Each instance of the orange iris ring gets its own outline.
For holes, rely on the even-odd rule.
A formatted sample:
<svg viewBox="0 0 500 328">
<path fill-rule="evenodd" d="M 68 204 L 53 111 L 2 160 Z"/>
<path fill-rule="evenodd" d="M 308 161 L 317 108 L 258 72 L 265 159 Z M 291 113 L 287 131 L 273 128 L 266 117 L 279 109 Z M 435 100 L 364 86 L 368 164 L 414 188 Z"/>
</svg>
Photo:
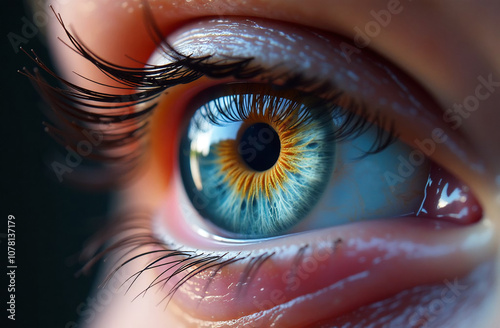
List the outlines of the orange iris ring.
<svg viewBox="0 0 500 328">
<path fill-rule="evenodd" d="M 264 191 L 266 199 L 272 200 L 272 194 L 280 188 L 284 191 L 284 185 L 288 179 L 288 172 L 297 173 L 298 169 L 294 162 L 293 158 L 299 150 L 295 149 L 295 141 L 289 127 L 290 118 L 280 121 L 274 120 L 265 113 L 257 113 L 253 110 L 240 128 L 236 140 L 225 140 L 216 146 L 216 154 L 219 158 L 218 163 L 221 168 L 221 174 L 225 175 L 224 180 L 241 195 L 246 195 L 247 201 L 254 199 Z M 275 164 L 267 170 L 263 171 L 256 171 L 248 167 L 248 166 L 239 154 L 239 141 L 243 132 L 249 127 L 257 123 L 263 123 L 267 124 L 275 130 L 278 135 L 281 147 L 279 156 Z"/>
</svg>

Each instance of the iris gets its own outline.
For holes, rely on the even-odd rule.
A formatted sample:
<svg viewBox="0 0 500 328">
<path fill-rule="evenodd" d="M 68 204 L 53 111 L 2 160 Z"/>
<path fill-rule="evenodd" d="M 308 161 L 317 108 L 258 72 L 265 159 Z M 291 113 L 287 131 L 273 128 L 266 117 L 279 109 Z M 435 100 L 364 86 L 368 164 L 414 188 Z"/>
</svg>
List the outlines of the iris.
<svg viewBox="0 0 500 328">
<path fill-rule="evenodd" d="M 305 97 L 295 91 L 279 91 L 257 85 L 243 85 L 234 84 L 216 91 L 207 93 L 199 99 L 180 144 L 180 169 L 183 183 L 188 197 L 201 216 L 226 235 L 250 238 L 268 237 L 282 234 L 295 225 L 310 212 L 324 191 L 330 179 L 334 166 L 334 121 L 329 111 L 321 107 L 321 102 Z"/>
</svg>

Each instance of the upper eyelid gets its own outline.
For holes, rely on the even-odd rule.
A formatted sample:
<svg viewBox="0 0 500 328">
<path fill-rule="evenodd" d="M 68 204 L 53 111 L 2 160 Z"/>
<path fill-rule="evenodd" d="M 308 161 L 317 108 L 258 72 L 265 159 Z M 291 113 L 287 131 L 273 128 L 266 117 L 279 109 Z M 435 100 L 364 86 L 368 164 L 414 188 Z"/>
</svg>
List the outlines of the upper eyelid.
<svg viewBox="0 0 500 328">
<path fill-rule="evenodd" d="M 379 105 L 379 109 L 383 110 L 386 116 L 398 117 L 398 124 L 405 123 L 405 130 L 400 130 L 403 140 L 412 146 L 418 148 L 417 140 L 422 141 L 430 138 L 436 147 L 431 155 L 434 160 L 442 165 L 447 166 L 450 162 L 459 163 L 452 168 L 452 172 L 462 177 L 465 172 L 481 171 L 482 165 L 475 152 L 459 132 L 450 128 L 442 119 L 442 110 L 433 98 L 415 81 L 392 64 L 372 53 L 367 49 L 363 49 L 362 56 L 367 57 L 366 64 L 363 68 L 375 67 L 375 71 L 391 81 L 394 86 L 392 96 L 397 97 L 394 104 Z M 188 53 L 194 52 L 199 55 L 213 52 L 223 41 L 227 34 L 229 39 L 238 37 L 238 32 L 226 32 L 215 34 L 214 40 L 206 38 L 197 46 L 197 33 L 189 42 L 193 45 L 184 49 Z M 261 56 L 266 63 L 266 55 L 269 49 L 259 44 L 251 53 L 255 53 L 256 62 L 260 62 Z M 432 138 L 435 130 L 444 131 L 448 140 L 446 144 L 438 144 Z M 227 51 L 223 51 L 219 55 L 235 54 L 235 56 L 242 55 L 250 46 L 243 47 L 243 52 L 239 52 L 237 47 L 231 48 Z M 361 90 L 361 95 L 356 94 L 356 87 L 345 90 L 354 94 L 370 103 L 378 103 L 377 98 L 367 99 Z M 300 62 L 287 63 L 289 68 L 301 67 Z M 192 25 L 183 27 L 184 31 L 176 32 L 177 34 L 188 33 Z M 367 83 L 368 92 L 377 83 Z M 250 18 L 249 22 L 258 21 L 257 25 L 265 21 Z M 341 61 L 338 67 L 349 66 L 349 64 Z M 277 65 L 281 62 L 274 61 L 266 65 Z M 366 76 L 362 71 L 358 76 Z M 329 58 L 336 56 L 334 51 Z M 335 46 L 327 49 L 337 50 Z M 346 39 L 340 39 L 340 44 Z M 349 76 L 348 70 L 344 75 Z M 401 94 L 406 96 L 397 98 Z M 239 45 L 239 40 L 234 42 Z M 196 21 L 192 24 L 196 27 Z M 344 87 L 343 83 L 337 83 Z M 204 24 L 211 20 L 207 19 Z M 235 18 L 228 18 L 229 21 Z M 245 22 L 244 18 L 240 19 Z M 218 24 L 217 20 L 214 24 Z M 211 42 L 215 40 L 219 42 Z"/>
<path fill-rule="evenodd" d="M 383 53 L 402 67 L 407 68 L 409 72 L 428 88 L 443 106 L 448 106 L 453 90 L 445 90 L 456 82 L 455 73 L 448 76 L 446 81 L 435 76 L 443 67 L 450 68 L 460 67 L 456 62 L 450 63 L 459 57 L 450 52 L 435 54 L 435 47 L 428 47 L 430 37 L 441 46 L 436 49 L 440 51 L 454 49 L 452 43 L 456 38 L 446 34 L 449 30 L 442 28 L 440 24 L 452 24 L 457 18 L 439 7 L 432 9 L 440 9 L 439 14 L 428 16 L 427 12 L 429 4 L 425 2 L 418 2 L 407 6 L 403 2 L 404 8 L 403 12 L 392 20 L 389 26 L 382 28 L 382 33 L 373 38 L 369 46 Z M 160 18 L 159 27 L 166 32 L 171 32 L 174 26 L 180 26 L 187 21 L 197 17 L 230 15 L 247 16 L 261 16 L 285 21 L 289 20 L 294 24 L 307 25 L 332 31 L 337 31 L 351 40 L 355 37 L 356 31 L 352 28 L 357 27 L 363 29 L 366 23 L 374 19 L 370 14 L 370 10 L 385 9 L 387 2 L 364 1 L 353 3 L 344 3 L 340 1 L 334 1 L 328 4 L 337 9 L 333 11 L 327 11 L 329 18 L 325 20 L 325 11 L 317 10 L 315 19 L 309 16 L 315 11 L 307 12 L 302 12 L 303 16 L 297 17 L 287 14 L 289 9 L 296 10 L 300 3 L 292 4 L 282 12 L 274 11 L 258 12 L 252 13 L 252 6 L 243 6 L 235 8 L 230 3 L 226 8 L 223 1 L 219 2 L 215 0 L 211 4 L 215 7 L 207 6 L 194 11 L 192 16 L 187 17 L 176 11 L 177 6 L 169 7 L 169 2 L 165 0 L 165 8 L 155 8 L 155 16 Z M 123 63 L 124 55 L 134 43 L 141 42 L 141 48 L 146 48 L 140 38 L 145 39 L 143 30 L 135 36 L 135 31 L 143 25 L 139 18 L 130 20 L 131 15 L 121 15 L 119 10 L 115 10 L 112 16 L 120 26 L 119 30 L 108 23 L 100 36 L 92 35 L 91 43 L 113 44 L 112 49 L 105 50 L 114 61 Z M 84 13 L 76 17 L 68 16 L 72 24 L 77 28 L 89 20 L 95 26 L 108 15 L 104 10 L 92 14 Z M 428 29 L 433 29 L 432 33 L 413 34 L 413 23 L 419 20 L 425 20 Z M 128 29 L 130 25 L 134 25 L 133 36 L 128 33 L 125 39 L 119 36 L 115 39 L 114 35 Z M 141 58 L 146 61 L 147 56 L 134 51 L 134 58 Z M 468 74 L 473 81 L 477 75 L 478 71 Z M 410 39 L 412 47 L 401 47 L 400 44 L 407 44 Z M 462 55 L 464 50 L 471 51 L 470 46 L 463 49 L 458 49 Z M 64 6 L 56 7 L 64 12 L 68 9 Z M 435 20 L 444 15 L 445 20 Z M 280 0 L 274 0 L 273 3 L 279 4 Z M 106 6 L 96 1 L 98 6 Z M 399 19 L 403 15 L 409 19 Z M 89 32 L 81 31 L 82 36 Z M 180 2 L 179 9 L 184 5 Z M 117 38 L 122 41 L 114 42 Z M 192 9 L 188 2 L 187 7 Z M 432 57 L 428 56 L 432 51 Z M 466 58 L 472 59 L 470 55 Z"/>
<path fill-rule="evenodd" d="M 89 49 L 66 28 L 61 16 L 56 15 L 71 43 L 73 50 L 89 61 L 122 86 L 112 88 L 132 91 L 132 94 L 110 93 L 104 93 L 80 87 L 58 76 L 53 72 L 33 53 L 32 59 L 42 68 L 69 88 L 64 90 L 51 86 L 38 74 L 32 74 L 25 70 L 24 74 L 31 78 L 39 87 L 42 93 L 55 110 L 61 121 L 59 127 L 47 125 L 47 131 L 64 145 L 68 143 L 79 141 L 83 136 L 81 130 L 96 124 L 128 124 L 129 130 L 125 129 L 125 135 L 129 137 L 134 141 L 133 135 L 143 128 L 140 121 L 149 115 L 155 104 L 153 104 L 129 114 L 125 114 L 128 108 L 153 100 L 168 88 L 179 83 L 187 83 L 195 80 L 204 74 L 212 77 L 233 76 L 237 78 L 252 78 L 267 71 L 256 66 L 248 66 L 251 59 L 237 59 L 211 64 L 204 63 L 210 56 L 201 59 L 186 57 L 174 52 L 168 44 L 164 44 L 165 51 L 170 51 L 170 55 L 178 58 L 176 62 L 154 67 L 148 66 L 143 69 L 129 68 L 113 64 L 100 57 L 93 51 Z M 123 146 L 123 141 L 117 139 L 113 133 L 104 134 L 104 138 L 110 137 L 105 143 L 105 148 L 109 148 Z M 112 156 L 107 157 L 105 153 L 96 156 L 105 160 L 111 160 Z M 135 123 L 139 126 L 135 129 L 129 127 Z M 130 160 L 132 166 L 135 159 L 133 156 Z M 119 134 L 124 135 L 123 128 Z"/>
</svg>

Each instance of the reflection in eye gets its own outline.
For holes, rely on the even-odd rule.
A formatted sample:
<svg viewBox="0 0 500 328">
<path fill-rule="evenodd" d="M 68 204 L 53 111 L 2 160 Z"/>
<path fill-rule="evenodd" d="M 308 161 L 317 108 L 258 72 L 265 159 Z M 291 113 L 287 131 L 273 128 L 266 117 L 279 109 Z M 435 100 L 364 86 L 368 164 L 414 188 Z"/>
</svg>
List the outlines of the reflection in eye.
<svg viewBox="0 0 500 328">
<path fill-rule="evenodd" d="M 381 177 L 389 165 L 398 166 L 394 158 L 407 156 L 412 149 L 399 142 L 389 145 L 392 138 L 380 137 L 386 125 L 368 127 L 359 112 L 345 105 L 338 114 L 329 99 L 320 102 L 322 94 L 296 92 L 296 84 L 270 79 L 268 73 L 265 86 L 251 84 L 226 86 L 221 94 L 198 100 L 180 146 L 180 170 L 187 194 L 202 216 L 212 222 L 211 231 L 233 238 L 257 238 L 328 227 L 349 222 L 351 217 L 364 219 L 412 214 L 416 212 L 427 182 L 430 163 L 419 166 L 416 179 L 397 186 L 398 190 L 388 198 L 379 188 L 390 189 L 386 182 L 375 183 L 366 173 Z M 66 143 L 77 142 L 81 136 L 73 133 L 90 124 L 116 124 L 118 128 L 103 130 L 105 143 L 95 149 L 101 159 L 108 160 L 113 157 L 108 150 L 123 146 L 119 139 L 124 135 L 135 141 L 142 140 L 149 125 L 149 117 L 159 96 L 172 86 L 189 83 L 203 76 L 248 81 L 270 72 L 248 58 L 210 61 L 211 56 L 191 57 L 169 52 L 162 53 L 171 63 L 136 69 L 113 65 L 98 57 L 68 33 L 77 51 L 106 73 L 119 80 L 132 95 L 126 97 L 83 89 L 63 81 L 70 89 L 69 93 L 47 85 L 39 76 L 30 76 L 40 85 L 62 117 L 61 130 Z M 117 240 L 103 254 L 119 249 L 126 251 L 128 256 L 118 268 L 142 258 L 148 259 L 145 267 L 128 279 L 133 283 L 142 273 L 158 270 L 157 276 L 144 290 L 144 294 L 153 287 L 168 288 L 167 297 L 186 286 L 185 298 L 192 297 L 198 305 L 190 307 L 208 317 L 214 312 L 215 305 L 211 307 L 206 293 L 215 299 L 232 300 L 233 309 L 219 309 L 224 319 L 256 312 L 249 295 L 245 301 L 234 302 L 235 297 L 245 297 L 229 287 L 250 284 L 265 261 L 272 260 L 275 252 L 264 251 L 255 255 L 229 255 L 212 251 L 209 244 L 204 245 L 209 252 L 190 250 L 180 250 L 172 245 L 157 231 L 152 230 L 152 218 L 136 221 L 114 232 Z M 323 287 L 321 283 L 332 283 L 353 277 L 363 279 L 371 255 L 375 264 L 379 265 L 381 248 L 366 246 L 362 230 L 359 237 L 345 227 L 340 230 L 352 238 L 343 246 L 346 250 L 327 256 L 327 276 L 315 271 L 317 277 L 292 290 L 289 285 L 280 287 L 287 292 L 281 303 Z M 182 226 L 191 215 L 176 215 L 179 208 L 170 204 L 171 216 L 164 215 L 154 223 L 168 231 L 174 245 L 178 243 L 173 225 Z M 296 267 L 308 249 L 319 248 L 324 245 L 297 245 L 296 255 L 275 263 L 282 270 Z M 254 283 L 269 287 L 281 276 L 266 277 L 263 273 Z M 275 305 L 266 303 L 265 294 L 257 294 L 258 310 L 266 310 Z M 362 214 L 356 211 L 360 200 L 368 204 Z M 344 109 L 352 112 L 351 118 L 359 117 L 348 125 Z M 217 275 L 223 269 L 232 269 L 240 274 Z M 191 285 L 185 283 L 198 278 L 206 283 L 201 289 L 199 282 Z M 327 241 L 335 250 L 341 238 Z M 391 245 L 389 261 L 396 254 L 403 258 Z M 133 108 L 133 114 L 123 117 L 123 109 Z M 373 221 L 368 230 L 381 233 Z M 248 260 L 247 267 L 229 266 Z M 204 197 L 210 199 L 201 206 L 195 204 Z M 401 237 L 412 237 L 405 229 Z M 290 81 L 297 81 L 296 76 L 290 73 Z M 257 151 L 263 150 L 267 155 L 261 157 Z M 439 276 L 441 270 L 428 270 Z M 323 86 L 334 87 L 327 83 L 316 83 Z M 402 266 L 397 258 L 392 264 Z M 426 213 L 431 213 L 430 207 L 425 207 Z M 133 234 L 138 226 L 141 233 Z M 281 87 L 275 90 L 273 82 Z M 365 256 L 356 257 L 365 250 Z M 166 222 L 165 217 L 176 219 Z M 356 241 L 364 245 L 357 248 Z M 474 196 L 462 193 L 465 198 Z M 385 224 L 385 230 L 393 226 Z M 394 288 L 409 288 L 405 285 Z M 267 142 L 258 143 L 259 138 Z M 388 295 L 384 290 L 381 297 Z"/>
</svg>

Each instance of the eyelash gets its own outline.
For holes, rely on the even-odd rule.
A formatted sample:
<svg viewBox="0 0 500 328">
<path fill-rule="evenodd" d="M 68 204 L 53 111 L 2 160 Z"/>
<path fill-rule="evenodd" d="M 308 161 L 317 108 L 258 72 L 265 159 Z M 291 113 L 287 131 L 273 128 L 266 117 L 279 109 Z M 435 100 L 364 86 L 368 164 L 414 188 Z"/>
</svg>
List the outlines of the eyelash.
<svg viewBox="0 0 500 328">
<path fill-rule="evenodd" d="M 127 293 L 139 277 L 145 271 L 165 266 L 167 268 L 154 279 L 145 289 L 135 296 L 134 300 L 145 294 L 152 288 L 160 284 L 160 290 L 164 288 L 165 284 L 175 276 L 184 273 L 185 274 L 158 303 L 166 302 L 165 308 L 178 289 L 191 278 L 208 270 L 212 270 L 209 278 L 204 287 L 207 291 L 214 276 L 225 266 L 244 260 L 249 260 L 240 277 L 238 285 L 238 293 L 245 293 L 245 288 L 263 263 L 273 256 L 274 252 L 265 252 L 255 256 L 250 252 L 246 254 L 238 253 L 227 258 L 228 253 L 221 254 L 201 252 L 194 250 L 181 250 L 181 248 L 168 248 L 169 246 L 152 234 L 149 228 L 146 228 L 151 220 L 149 213 L 133 213 L 128 215 L 118 216 L 113 220 L 97 234 L 92 239 L 82 253 L 81 260 L 86 262 L 85 266 L 78 273 L 86 273 L 100 260 L 113 253 L 123 253 L 116 261 L 112 267 L 113 269 L 101 283 L 100 288 L 104 287 L 120 269 L 134 261 L 151 255 L 156 257 L 149 260 L 149 264 L 130 276 L 122 283 L 122 287 L 130 281 L 129 285 L 126 290 Z M 140 252 L 138 255 L 128 256 L 133 252 L 147 246 L 160 246 L 160 250 Z M 293 263 L 298 266 L 304 251 L 309 245 L 304 245 L 298 251 Z M 172 268 L 176 268 L 173 273 L 162 278 L 166 272 Z M 111 238 L 116 240 L 109 245 L 100 250 Z M 175 258 L 167 263 L 157 264 L 161 261 L 173 257 Z M 334 243 L 335 247 L 341 242 L 338 238 Z M 194 267 L 192 272 L 187 271 Z"/>
<path fill-rule="evenodd" d="M 200 126 L 201 121 L 220 126 L 235 122 L 242 122 L 248 119 L 252 108 L 258 108 L 262 102 L 264 107 L 273 109 L 270 115 L 275 122 L 290 119 L 290 114 L 295 112 L 300 113 L 287 128 L 292 129 L 309 124 L 314 120 L 327 122 L 333 119 L 337 124 L 331 139 L 336 142 L 340 142 L 358 137 L 373 126 L 377 127 L 376 137 L 370 149 L 364 152 L 362 158 L 382 151 L 397 139 L 395 133 L 386 131 L 379 124 L 384 127 L 384 123 L 369 122 L 357 114 L 366 110 L 360 108 L 356 103 L 352 103 L 345 107 L 337 105 L 334 100 L 342 97 L 342 92 L 337 90 L 330 92 L 335 95 L 328 99 L 319 98 L 313 93 L 296 91 L 295 88 L 300 88 L 299 84 L 292 90 L 275 85 L 271 85 L 271 91 L 267 85 L 258 83 L 235 83 L 225 86 L 221 97 L 215 98 L 210 102 L 213 107 L 208 106 L 209 101 L 201 107 L 203 115 L 199 118 L 192 118 L 196 126 Z M 219 86 L 210 88 L 203 92 L 211 97 L 218 92 Z M 199 98 L 208 98 L 201 94 Z"/>
<path fill-rule="evenodd" d="M 361 158 L 382 151 L 397 139 L 392 122 L 387 120 L 378 113 L 369 115 L 364 103 L 351 97 L 347 97 L 336 87 L 329 83 L 304 78 L 300 73 L 273 74 L 273 70 L 251 65 L 252 58 L 230 59 L 209 64 L 210 56 L 198 58 L 182 55 L 165 42 L 157 28 L 150 12 L 146 9 L 146 21 L 151 32 L 151 37 L 164 52 L 165 57 L 176 59 L 172 63 L 159 66 L 144 65 L 144 68 L 134 68 L 115 65 L 98 56 L 86 46 L 66 28 L 61 16 L 54 12 L 71 43 L 68 47 L 86 59 L 121 86 L 111 86 L 92 81 L 98 85 L 131 92 L 127 95 L 97 92 L 71 83 L 56 74 L 32 50 L 32 55 L 23 50 L 40 68 L 54 78 L 56 83 L 62 83 L 67 89 L 58 88 L 47 82 L 37 70 L 33 74 L 25 68 L 22 73 L 31 79 L 43 97 L 53 110 L 57 124 L 44 123 L 46 131 L 61 145 L 73 147 L 81 140 L 86 138 L 82 131 L 94 126 L 111 130 L 103 133 L 103 140 L 86 158 L 105 165 L 101 177 L 108 177 L 105 187 L 126 181 L 140 159 L 141 149 L 146 140 L 148 121 L 156 105 L 154 101 L 169 88 L 181 84 L 187 84 L 205 76 L 217 79 L 231 76 L 237 80 L 247 80 L 258 77 L 275 89 L 300 89 L 305 96 L 321 97 L 322 101 L 321 106 L 329 109 L 335 118 L 342 118 L 342 125 L 338 128 L 336 137 L 338 141 L 355 138 L 374 126 L 377 130 L 376 137 L 372 145 Z M 112 156 L 113 150 L 130 145 L 138 145 L 135 152 L 122 156 Z M 143 109 L 124 115 L 123 111 L 129 108 L 137 109 L 137 105 L 152 102 Z M 88 184 L 90 180 L 83 176 L 73 175 L 81 185 Z M 338 106 L 339 101 L 345 102 L 345 106 Z M 102 110 L 107 113 L 96 112 Z"/>
<path fill-rule="evenodd" d="M 203 76 L 214 78 L 232 77 L 237 80 L 250 80 L 257 77 L 273 88 L 281 90 L 298 89 L 306 96 L 321 97 L 321 104 L 334 112 L 333 117 L 341 117 L 343 122 L 338 131 L 337 139 L 345 140 L 359 136 L 373 126 L 377 128 L 376 139 L 362 157 L 382 151 L 397 139 L 392 121 L 388 121 L 378 113 L 369 115 L 362 101 L 344 95 L 339 89 L 330 83 L 307 79 L 298 73 L 273 74 L 273 70 L 251 65 L 253 58 L 236 58 L 210 63 L 211 56 L 198 58 L 182 55 L 165 42 L 153 19 L 149 8 L 145 7 L 145 19 L 151 38 L 164 52 L 165 56 L 175 60 L 170 64 L 154 66 L 144 64 L 145 68 L 134 68 L 115 65 L 96 55 L 66 28 L 61 16 L 52 9 L 71 43 L 68 47 L 86 59 L 121 86 L 104 85 L 94 81 L 98 85 L 131 93 L 127 95 L 97 92 L 71 83 L 56 74 L 32 51 L 32 55 L 23 50 L 39 67 L 67 89 L 58 88 L 47 82 L 39 71 L 30 72 L 25 68 L 21 73 L 29 78 L 53 110 L 55 124 L 44 123 L 47 131 L 59 144 L 71 146 L 84 139 L 83 130 L 95 126 L 108 126 L 110 130 L 103 134 L 103 141 L 87 158 L 105 166 L 101 177 L 109 177 L 103 185 L 107 187 L 128 179 L 141 158 L 141 147 L 145 142 L 150 117 L 156 105 L 154 101 L 170 87 L 195 81 Z M 185 276 L 169 291 L 163 300 L 170 299 L 180 286 L 194 276 L 207 270 L 213 270 L 212 277 L 223 267 L 242 260 L 250 260 L 240 278 L 240 285 L 244 286 L 263 263 L 272 257 L 273 253 L 263 253 L 257 256 L 251 254 L 239 254 L 226 259 L 226 254 L 204 253 L 193 250 L 183 251 L 177 248 L 169 249 L 165 242 L 159 240 L 145 224 L 151 221 L 150 215 L 137 213 L 114 220 L 95 237 L 91 245 L 83 251 L 87 263 L 80 272 L 86 272 L 101 259 L 113 253 L 125 252 L 117 261 L 121 261 L 105 280 L 104 285 L 122 267 L 139 258 L 160 253 L 145 267 L 128 278 L 124 283 L 132 280 L 128 290 L 142 273 L 153 268 L 160 261 L 174 256 L 179 258 L 167 263 L 158 265 L 178 266 L 174 273 L 162 279 L 163 271 L 138 297 L 153 287 L 169 280 L 174 276 L 186 272 Z M 112 156 L 113 150 L 130 145 L 137 145 L 135 153 L 121 156 Z M 160 246 L 163 250 L 152 252 L 145 252 L 124 259 L 127 255 L 146 246 Z M 146 108 L 123 116 L 123 110 L 147 103 Z M 301 255 L 308 245 L 303 245 L 297 253 L 295 263 L 299 263 Z M 85 184 L 86 177 L 80 176 L 78 183 Z M 339 99 L 345 101 L 345 105 L 338 106 Z M 106 247 L 109 240 L 116 240 Z M 341 241 L 336 239 L 335 246 Z M 194 267 L 193 272 L 186 271 Z M 205 288 L 210 285 L 210 278 Z M 107 111 L 104 115 L 100 110 Z"/>
</svg>

